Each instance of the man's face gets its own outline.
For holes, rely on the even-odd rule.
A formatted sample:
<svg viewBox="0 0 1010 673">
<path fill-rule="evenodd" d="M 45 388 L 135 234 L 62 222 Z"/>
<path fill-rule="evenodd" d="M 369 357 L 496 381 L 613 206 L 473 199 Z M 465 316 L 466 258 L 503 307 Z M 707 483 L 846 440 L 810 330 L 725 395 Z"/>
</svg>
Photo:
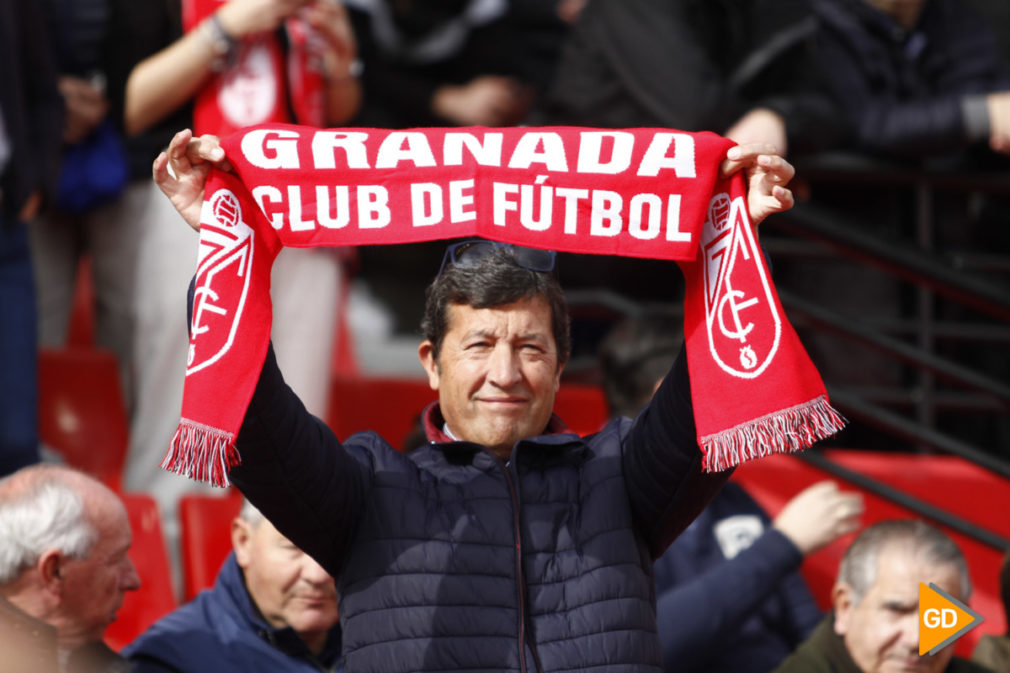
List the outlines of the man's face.
<svg viewBox="0 0 1010 673">
<path fill-rule="evenodd" d="M 551 311 L 548 302 L 540 296 L 492 308 L 481 309 L 455 304 L 448 308 L 448 327 L 437 361 L 434 357 L 432 344 L 426 340 L 419 348 L 420 359 L 428 374 L 431 387 L 438 391 L 441 411 L 451 432 L 460 439 L 485 445 L 502 456 L 508 455 L 516 441 L 541 434 L 550 419 L 562 371 L 552 330 Z"/>
<path fill-rule="evenodd" d="M 338 620 L 337 595 L 333 578 L 313 559 L 285 537 L 266 519 L 253 526 L 244 520 L 236 520 L 233 529 L 233 541 L 237 561 L 244 571 L 246 587 L 264 618 L 275 628 L 289 627 L 299 634 L 310 648 L 318 653 L 325 644 L 328 633 Z"/>
<path fill-rule="evenodd" d="M 939 673 L 946 668 L 953 654 L 953 643 L 933 656 L 918 657 L 918 597 L 919 583 L 934 583 L 960 600 L 964 600 L 960 579 L 956 567 L 949 565 L 935 566 L 923 561 L 907 544 L 897 543 L 884 548 L 879 555 L 876 581 L 859 603 L 854 605 L 851 587 L 840 582 L 834 589 L 835 613 L 835 632 L 842 636 L 850 655 L 863 673 Z"/>
<path fill-rule="evenodd" d="M 60 569 L 63 588 L 60 606 L 59 636 L 61 647 L 70 648 L 90 642 L 101 640 L 108 625 L 115 621 L 117 612 L 122 605 L 126 591 L 138 590 L 140 581 L 133 563 L 127 555 L 132 539 L 128 516 L 122 503 L 111 492 L 94 496 L 87 506 L 91 521 L 99 536 L 85 559 L 66 559 Z"/>
</svg>

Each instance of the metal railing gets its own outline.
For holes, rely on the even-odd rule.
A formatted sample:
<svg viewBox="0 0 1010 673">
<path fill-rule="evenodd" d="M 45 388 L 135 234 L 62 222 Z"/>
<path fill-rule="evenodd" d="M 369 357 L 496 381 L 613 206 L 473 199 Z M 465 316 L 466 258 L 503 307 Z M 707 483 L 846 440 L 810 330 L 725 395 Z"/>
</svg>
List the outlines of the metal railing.
<svg viewBox="0 0 1010 673">
<path fill-rule="evenodd" d="M 762 244 L 773 258 L 840 259 L 873 266 L 909 287 L 916 297 L 912 311 L 882 326 L 834 311 L 830 302 L 803 298 L 800 289 L 776 282 L 782 302 L 794 323 L 879 352 L 916 373 L 910 383 L 902 387 L 867 390 L 841 386 L 824 376 L 832 400 L 843 413 L 894 440 L 894 448 L 956 455 L 1010 480 L 1010 446 L 1002 447 L 1005 456 L 939 430 L 936 411 L 970 410 L 974 413 L 1010 417 L 1010 371 L 980 371 L 942 355 L 939 346 L 950 341 L 977 348 L 1010 351 L 1010 250 L 984 250 L 954 255 L 936 249 L 933 242 L 937 223 L 932 201 L 939 192 L 977 192 L 1010 198 L 1010 173 L 965 173 L 895 165 L 846 154 L 824 154 L 797 162 L 798 174 L 815 182 L 852 185 L 855 194 L 861 185 L 885 186 L 904 191 L 911 202 L 911 234 L 901 245 L 858 227 L 852 212 L 823 205 L 814 198 L 762 224 Z M 999 550 L 1010 547 L 1009 540 L 906 493 L 833 462 L 816 449 L 800 455 L 812 465 Z M 616 314 L 633 312 L 634 303 L 613 293 L 580 292 L 569 300 L 577 307 L 596 305 L 599 310 Z M 938 298 L 972 309 L 984 317 L 981 321 L 943 321 L 934 310 Z"/>
<path fill-rule="evenodd" d="M 1007 455 L 975 446 L 964 439 L 940 432 L 936 424 L 937 410 L 971 408 L 974 412 L 1010 416 L 1010 371 L 979 371 L 940 355 L 938 346 L 948 340 L 980 348 L 1010 350 L 1010 284 L 996 275 L 1010 271 L 1010 250 L 978 251 L 971 264 L 934 246 L 934 239 L 938 221 L 933 205 L 938 192 L 981 193 L 1010 198 L 1010 173 L 968 173 L 893 165 L 849 154 L 821 155 L 799 163 L 800 174 L 815 182 L 852 185 L 856 194 L 860 185 L 888 186 L 904 192 L 912 202 L 912 236 L 902 245 L 869 232 L 855 223 L 851 212 L 818 204 L 816 198 L 769 222 L 773 230 L 787 233 L 790 238 L 783 241 L 782 252 L 789 255 L 811 254 L 811 243 L 837 256 L 868 264 L 909 285 L 917 296 L 912 314 L 889 327 L 915 339 L 904 340 L 857 319 L 831 310 L 830 303 L 809 301 L 788 289 L 781 289 L 780 296 L 792 318 L 846 340 L 882 352 L 916 372 L 913 384 L 887 395 L 864 394 L 827 383 L 833 402 L 844 412 L 912 449 L 956 455 L 1010 480 L 1010 447 L 1002 447 Z M 1001 551 L 1010 547 L 1010 540 L 887 485 L 835 463 L 816 450 L 808 452 L 802 458 L 817 467 Z M 986 315 L 981 322 L 943 322 L 934 310 L 939 297 Z M 961 391 L 958 396 L 937 387 L 939 382 L 951 384 Z M 901 400 L 913 409 L 913 415 L 900 413 Z M 765 245 L 774 250 L 775 237 L 762 236 Z"/>
</svg>

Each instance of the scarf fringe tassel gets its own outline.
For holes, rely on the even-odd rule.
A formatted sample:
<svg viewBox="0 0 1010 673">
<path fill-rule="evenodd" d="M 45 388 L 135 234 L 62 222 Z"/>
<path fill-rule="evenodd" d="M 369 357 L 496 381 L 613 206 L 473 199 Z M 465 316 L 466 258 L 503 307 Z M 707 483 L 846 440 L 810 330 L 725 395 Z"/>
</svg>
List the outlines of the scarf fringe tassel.
<svg viewBox="0 0 1010 673">
<path fill-rule="evenodd" d="M 810 447 L 817 442 L 838 432 L 846 425 L 846 421 L 830 404 L 825 396 L 821 395 L 811 401 L 756 419 L 719 433 L 703 437 L 701 442 L 704 455 L 704 472 L 719 472 L 739 465 L 746 461 L 778 453 L 793 453 Z"/>
<path fill-rule="evenodd" d="M 230 483 L 227 475 L 230 468 L 240 464 L 240 457 L 234 443 L 234 435 L 187 419 L 182 419 L 174 435 L 167 453 L 161 464 L 162 469 L 202 482 L 219 487 L 228 487 Z"/>
</svg>

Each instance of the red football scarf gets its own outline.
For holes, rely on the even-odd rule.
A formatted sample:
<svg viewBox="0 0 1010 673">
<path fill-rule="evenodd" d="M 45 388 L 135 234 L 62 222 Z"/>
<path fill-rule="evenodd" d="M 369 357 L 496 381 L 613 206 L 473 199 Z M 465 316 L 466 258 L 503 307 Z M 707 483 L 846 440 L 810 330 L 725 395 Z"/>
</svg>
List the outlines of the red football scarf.
<svg viewBox="0 0 1010 673">
<path fill-rule="evenodd" d="M 307 24 L 295 15 L 285 21 L 284 30 L 287 42 L 286 53 L 276 32 L 256 35 L 242 41 L 223 68 L 197 93 L 194 106 L 194 132 L 199 135 L 208 133 L 224 137 L 242 128 L 269 122 L 294 122 L 318 126 L 325 124 L 324 109 L 325 83 L 320 51 L 315 44 L 319 39 Z M 224 4 L 226 0 L 183 0 L 183 24 L 186 31 L 192 30 Z"/>
<path fill-rule="evenodd" d="M 844 422 L 827 402 L 824 386 L 780 307 L 749 222 L 743 173 L 724 181 L 717 172 L 731 142 L 710 133 L 692 134 L 653 129 L 611 131 L 576 128 L 483 128 L 390 130 L 327 129 L 272 124 L 234 135 L 221 142 L 236 174 L 213 171 L 207 182 L 201 220 L 200 248 L 182 420 L 162 467 L 210 483 L 227 484 L 227 469 L 241 461 L 233 444 L 264 362 L 271 327 L 270 270 L 281 247 L 389 244 L 473 236 L 561 251 L 677 260 L 686 276 L 685 335 L 696 423 L 706 471 L 722 470 L 753 457 L 805 448 L 841 429 Z"/>
</svg>

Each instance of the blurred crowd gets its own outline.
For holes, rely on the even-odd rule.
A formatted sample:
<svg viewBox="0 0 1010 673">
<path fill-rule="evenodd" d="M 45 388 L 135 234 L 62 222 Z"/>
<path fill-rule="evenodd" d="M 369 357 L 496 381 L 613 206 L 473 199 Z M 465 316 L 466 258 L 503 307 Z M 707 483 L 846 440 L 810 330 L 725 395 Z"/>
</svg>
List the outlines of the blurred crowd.
<svg viewBox="0 0 1010 673">
<path fill-rule="evenodd" d="M 0 477 L 48 459 L 38 437 L 36 351 L 66 347 L 80 265 L 87 259 L 94 300 L 94 345 L 116 355 L 130 437 L 122 486 L 157 498 L 169 540 L 177 539 L 177 499 L 200 486 L 158 468 L 179 419 L 188 345 L 186 295 L 198 253 L 198 240 L 151 180 L 152 162 L 181 128 L 220 136 L 262 122 L 371 127 L 561 125 L 670 128 L 715 132 L 741 143 L 767 142 L 798 165 L 835 153 L 851 154 L 889 171 L 1005 174 L 1010 164 L 1010 14 L 1002 0 L 157 0 L 0 0 L 0 466 Z M 803 557 L 852 529 L 862 507 L 831 486 L 823 486 L 774 521 L 742 492 L 729 487 L 686 535 L 680 553 L 657 563 L 662 628 L 682 636 L 664 643 L 669 670 L 771 670 L 813 633 L 823 619 L 795 571 Z M 284 250 L 273 270 L 274 345 L 286 379 L 312 413 L 325 418 L 339 324 L 355 287 L 371 287 L 398 330 L 413 331 L 420 318 L 418 293 L 443 252 L 441 243 L 354 249 Z M 235 553 L 221 573 L 232 578 L 212 609 L 246 611 L 275 649 L 318 670 L 337 666 L 340 636 L 328 607 L 332 585 L 310 561 L 287 559 L 291 577 L 312 587 L 324 617 L 307 625 L 270 606 L 270 580 L 253 587 L 257 561 L 273 547 L 297 553 L 255 513 L 244 512 L 233 530 Z M 751 546 L 778 560 L 751 603 L 762 608 L 724 620 L 718 628 L 757 635 L 760 657 L 745 647 L 714 664 L 698 640 L 690 636 L 690 614 L 713 599 L 709 588 L 691 599 L 689 580 Z M 804 287 L 813 299 L 873 321 L 907 315 L 911 298 L 899 283 L 840 259 L 773 259 L 780 287 Z M 841 209 L 864 231 L 885 240 L 916 235 L 912 191 L 873 179 L 843 184 L 801 172 L 794 190 L 801 199 Z M 968 190 L 936 198 L 935 247 L 1009 252 L 1007 196 Z M 640 260 L 569 258 L 561 263 L 567 289 L 601 287 L 644 303 L 676 300 L 682 280 L 673 265 Z M 900 384 L 909 374 L 893 357 L 845 350 L 838 342 L 803 334 L 811 356 L 832 382 L 864 386 Z M 162 662 L 156 633 L 133 646 L 131 657 L 153 670 L 191 670 Z M 614 346 L 593 330 L 575 334 L 575 356 Z M 746 543 L 730 553 L 732 535 L 709 530 L 747 516 Z M 994 444 L 1010 441 L 1006 422 L 983 429 Z M 120 568 L 116 581 L 122 592 L 135 588 L 135 573 Z M 972 362 L 987 370 L 1008 371 L 1005 348 L 1001 360 Z M 648 399 L 632 401 L 614 414 L 633 415 Z M 846 436 L 847 445 L 875 442 L 869 433 Z M 39 568 L 40 588 L 57 570 Z M 958 308 L 941 306 L 938 311 L 958 320 Z M 853 653 L 860 671 L 876 670 Z M 904 540 L 920 534 L 903 530 L 892 533 Z M 828 511 L 812 525 L 803 517 Z M 835 606 L 854 602 L 843 591 Z M 957 356 L 979 357 L 963 345 Z"/>
</svg>

